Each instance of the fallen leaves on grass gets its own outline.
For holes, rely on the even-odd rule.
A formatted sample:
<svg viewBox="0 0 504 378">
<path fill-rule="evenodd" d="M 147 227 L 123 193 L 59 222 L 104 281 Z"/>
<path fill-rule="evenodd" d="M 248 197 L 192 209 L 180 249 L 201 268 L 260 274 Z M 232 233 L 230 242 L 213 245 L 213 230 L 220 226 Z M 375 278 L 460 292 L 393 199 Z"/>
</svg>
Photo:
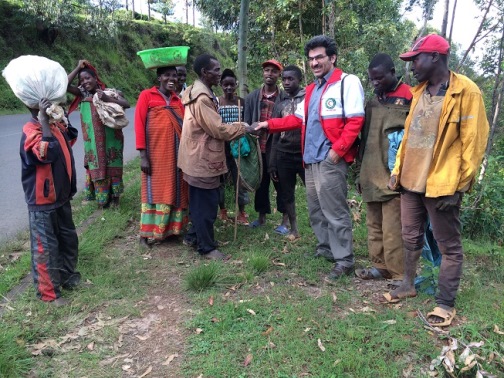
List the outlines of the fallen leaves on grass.
<svg viewBox="0 0 504 378">
<path fill-rule="evenodd" d="M 214 302 L 214 297 L 212 296 L 210 296 L 208 302 L 210 306 L 213 306 Z"/>
<path fill-rule="evenodd" d="M 247 309 L 246 311 L 252 315 L 255 316 L 256 314 L 256 312 L 255 311 L 251 309 Z"/>
<path fill-rule="evenodd" d="M 498 334 L 500 335 L 504 335 L 504 332 L 502 331 L 500 331 L 499 327 L 496 325 L 494 325 L 494 327 L 493 331 Z"/>
<path fill-rule="evenodd" d="M 146 376 L 151 373 L 152 369 L 152 366 L 149 366 L 144 373 L 139 376 L 139 378 L 142 378 Z"/>
<path fill-rule="evenodd" d="M 243 363 L 243 364 L 245 367 L 249 365 L 252 361 L 253 359 L 253 355 L 251 354 L 247 354 L 247 355 Z"/>
<path fill-rule="evenodd" d="M 317 340 L 317 344 L 319 348 L 322 352 L 325 352 L 326 350 L 322 343 L 321 339 L 320 338 Z"/>
<path fill-rule="evenodd" d="M 391 320 L 382 321 L 382 323 L 390 325 L 396 324 L 397 321 L 394 319 L 389 319 Z"/>
<path fill-rule="evenodd" d="M 48 339 L 38 343 L 30 345 L 32 355 L 37 356 L 48 351 L 52 354 L 55 352 L 64 353 L 73 350 L 80 350 L 82 347 L 71 342 L 94 334 L 105 327 L 114 326 L 125 321 L 128 317 L 128 316 L 120 318 L 114 319 L 110 317 L 104 317 L 100 312 L 96 317 L 92 316 L 83 319 L 82 323 L 89 323 L 89 324 L 80 328 L 75 332 L 71 332 L 57 339 Z M 89 350 L 89 343 L 87 347 Z"/>
<path fill-rule="evenodd" d="M 273 331 L 273 327 L 271 326 L 269 326 L 267 330 L 261 333 L 261 335 L 266 336 L 267 336 Z"/>
<path fill-rule="evenodd" d="M 140 340 L 140 341 L 144 341 L 150 338 L 150 335 L 146 335 L 144 336 L 140 335 L 136 335 L 134 336 Z"/>
<path fill-rule="evenodd" d="M 479 355 L 473 352 L 473 349 L 482 347 L 485 343 L 483 341 L 477 342 L 472 342 L 466 345 L 461 343 L 464 347 L 464 349 L 457 359 L 456 356 L 456 352 L 458 349 L 459 342 L 456 338 L 450 337 L 448 340 L 448 345 L 443 347 L 440 355 L 433 360 L 430 365 L 430 371 L 434 371 L 437 367 L 442 366 L 449 377 L 455 378 L 476 368 L 475 377 L 480 378 L 486 377 L 491 378 L 495 377 L 495 376 L 483 370 L 481 365 L 476 359 L 483 359 Z"/>
<path fill-rule="evenodd" d="M 195 331 L 196 334 L 200 334 L 203 333 L 203 329 L 201 328 L 196 328 Z"/>
<path fill-rule="evenodd" d="M 168 359 L 161 364 L 161 365 L 166 366 L 168 366 L 175 358 L 179 356 L 178 353 L 176 353 L 171 355 L 167 358 Z"/>
<path fill-rule="evenodd" d="M 275 260 L 272 260 L 273 265 L 278 266 L 285 267 L 286 265 L 287 264 L 277 261 L 277 259 L 273 259 Z"/>
</svg>

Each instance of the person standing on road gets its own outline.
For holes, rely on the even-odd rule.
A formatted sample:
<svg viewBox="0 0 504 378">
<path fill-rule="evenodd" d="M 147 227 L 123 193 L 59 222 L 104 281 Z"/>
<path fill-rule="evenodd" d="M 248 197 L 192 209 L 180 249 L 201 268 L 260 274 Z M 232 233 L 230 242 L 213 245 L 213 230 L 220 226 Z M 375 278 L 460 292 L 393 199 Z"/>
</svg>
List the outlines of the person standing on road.
<svg viewBox="0 0 504 378">
<path fill-rule="evenodd" d="M 140 151 L 141 164 L 141 193 L 140 246 L 148 246 L 148 239 L 161 241 L 172 235 L 179 235 L 184 232 L 188 223 L 188 187 L 182 176 L 182 172 L 177 167 L 177 152 L 179 148 L 182 131 L 182 122 L 184 115 L 184 108 L 180 99 L 175 92 L 178 80 L 176 67 L 161 67 L 157 69 L 158 88 L 155 86 L 140 93 L 135 111 L 135 122 L 136 148 Z"/>
<path fill-rule="evenodd" d="M 463 194 L 471 188 L 486 148 L 489 128 L 482 96 L 478 87 L 467 77 L 450 71 L 447 64 L 451 46 L 442 36 L 431 34 L 417 40 L 410 51 L 400 55 L 401 60 L 412 62 L 411 71 L 420 84 L 412 89 L 413 98 L 410 112 L 406 120 L 404 137 L 397 154 L 397 159 L 389 180 L 389 189 L 402 190 L 401 201 L 401 216 L 404 251 L 404 279 L 398 288 L 384 295 L 384 300 L 389 303 L 397 302 L 404 298 L 416 296 L 414 281 L 418 262 L 424 243 L 425 223 L 428 216 L 433 227 L 434 236 L 442 255 L 438 284 L 438 291 L 435 298 L 437 306 L 427 316 L 427 321 L 434 326 L 449 326 L 456 314 L 455 301 L 462 273 L 463 253 L 461 238 L 460 210 Z"/>
<path fill-rule="evenodd" d="M 61 288 L 72 289 L 80 285 L 81 275 L 76 269 L 78 260 L 78 237 L 73 220 L 70 201 L 76 192 L 76 171 L 71 147 L 77 138 L 78 131 L 70 125 L 50 119 L 46 111 L 53 104 L 45 98 L 39 101 L 39 109 L 30 108 L 32 119 L 24 125 L 20 146 L 20 153 L 22 165 L 22 182 L 29 213 L 32 272 L 37 297 L 43 301 L 52 303 L 58 306 L 66 304 L 67 300 L 61 298 Z"/>
<path fill-rule="evenodd" d="M 257 124 L 256 129 L 268 128 L 270 132 L 280 132 L 301 128 L 302 135 L 301 142 L 305 167 L 307 201 L 311 226 L 318 240 L 315 257 L 323 257 L 336 263 L 329 275 L 330 280 L 352 274 L 354 266 L 351 213 L 347 202 L 347 177 L 348 167 L 353 161 L 358 149 L 358 136 L 364 122 L 364 93 L 360 80 L 354 75 L 347 74 L 337 67 L 337 47 L 334 39 L 321 35 L 313 38 L 305 46 L 305 53 L 316 81 L 307 87 L 305 99 L 298 105 L 295 115 L 272 119 Z"/>
<path fill-rule="evenodd" d="M 87 200 L 96 200 L 99 208 L 105 208 L 112 204 L 118 207 L 120 195 L 123 191 L 123 161 L 124 137 L 121 129 L 115 129 L 105 126 L 99 116 L 93 101 L 93 97 L 96 93 L 101 101 L 115 103 L 124 108 L 130 108 L 129 104 L 120 91 L 113 90 L 117 93 L 117 98 L 103 93 L 107 86 L 100 80 L 95 68 L 86 60 L 80 60 L 75 68 L 68 76 L 68 92 L 76 96 L 68 109 L 69 114 L 79 107 L 81 119 L 81 124 L 85 151 L 84 164 L 86 171 L 86 181 L 85 192 Z M 78 86 L 72 85 L 74 78 L 78 76 Z"/>
<path fill-rule="evenodd" d="M 218 101 L 211 87 L 219 85 L 221 74 L 220 62 L 213 56 L 209 54 L 201 54 L 194 60 L 194 70 L 199 78 L 185 90 L 182 101 L 185 106 L 185 112 L 180 147 L 178 155 L 178 166 L 183 171 L 184 179 L 189 185 L 189 196 L 190 216 L 192 225 L 184 240 L 184 244 L 195 247 L 200 255 L 208 259 L 226 259 L 225 255 L 217 249 L 217 243 L 214 237 L 214 225 L 217 215 L 219 199 L 220 176 L 227 172 L 225 149 L 225 141 L 229 141 L 244 135 L 246 127 L 241 123 L 224 124 L 218 112 Z"/>
<path fill-rule="evenodd" d="M 405 120 L 409 112 L 412 95 L 409 86 L 403 83 L 401 79 L 397 77 L 393 60 L 388 54 L 379 53 L 374 56 L 368 67 L 368 73 L 369 79 L 373 86 L 375 95 L 366 105 L 365 123 L 361 133 L 361 140 L 358 158 L 360 167 L 357 182 L 357 188 L 367 206 L 366 220 L 368 232 L 368 252 L 373 265 L 371 268 L 359 269 L 355 271 L 356 276 L 363 280 L 382 279 L 391 279 L 397 282 L 401 281 L 403 277 L 403 251 L 401 227 L 401 210 L 399 193 L 389 190 L 387 185 L 390 174 L 389 163 L 389 153 L 392 146 L 389 140 L 402 135 Z"/>
</svg>

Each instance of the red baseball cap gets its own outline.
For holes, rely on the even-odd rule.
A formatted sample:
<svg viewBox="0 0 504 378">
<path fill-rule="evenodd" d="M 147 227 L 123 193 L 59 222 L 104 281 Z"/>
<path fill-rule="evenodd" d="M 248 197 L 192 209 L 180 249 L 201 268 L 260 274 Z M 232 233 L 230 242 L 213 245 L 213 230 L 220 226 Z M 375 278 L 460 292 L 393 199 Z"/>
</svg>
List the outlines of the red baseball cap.
<svg viewBox="0 0 504 378">
<path fill-rule="evenodd" d="M 283 70 L 283 67 L 281 63 L 274 59 L 270 59 L 262 63 L 262 66 L 263 68 L 269 65 L 275 66 L 277 68 L 281 71 Z"/>
<path fill-rule="evenodd" d="M 437 52 L 442 55 L 449 55 L 450 46 L 447 40 L 440 36 L 435 34 L 430 34 L 420 38 L 415 41 L 410 51 L 399 55 L 400 59 L 407 61 L 411 61 L 417 55 L 421 53 L 426 53 Z"/>
</svg>

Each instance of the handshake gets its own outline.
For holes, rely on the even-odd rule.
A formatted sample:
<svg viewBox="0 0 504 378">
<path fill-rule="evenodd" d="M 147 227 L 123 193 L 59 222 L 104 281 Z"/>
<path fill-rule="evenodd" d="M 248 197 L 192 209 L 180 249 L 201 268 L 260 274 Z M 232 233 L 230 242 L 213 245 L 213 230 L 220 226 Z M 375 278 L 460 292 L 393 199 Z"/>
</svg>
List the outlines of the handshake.
<svg viewBox="0 0 504 378">
<path fill-rule="evenodd" d="M 266 129 L 269 127 L 268 126 L 267 122 L 255 122 L 250 125 L 244 122 L 240 123 L 245 126 L 245 132 L 251 134 L 256 135 L 260 134 L 260 133 L 262 129 Z"/>
</svg>

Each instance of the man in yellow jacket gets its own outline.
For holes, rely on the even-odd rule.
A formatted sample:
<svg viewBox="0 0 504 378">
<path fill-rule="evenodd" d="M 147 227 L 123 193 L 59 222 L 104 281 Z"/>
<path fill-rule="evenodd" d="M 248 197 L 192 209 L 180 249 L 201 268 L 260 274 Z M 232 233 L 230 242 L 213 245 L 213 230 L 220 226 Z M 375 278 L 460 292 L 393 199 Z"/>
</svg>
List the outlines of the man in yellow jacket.
<svg viewBox="0 0 504 378">
<path fill-rule="evenodd" d="M 468 78 L 450 71 L 448 67 L 449 43 L 439 35 L 431 34 L 417 40 L 410 51 L 400 55 L 401 60 L 412 62 L 411 71 L 420 84 L 412 89 L 413 98 L 410 111 L 405 123 L 405 133 L 389 183 L 390 189 L 402 191 L 401 202 L 401 215 L 405 271 L 403 282 L 398 288 L 384 295 L 386 301 L 392 303 L 408 297 L 416 296 L 414 281 L 417 265 L 424 242 L 425 223 L 428 215 L 433 227 L 434 236 L 442 253 L 442 261 L 439 274 L 436 307 L 427 316 L 427 321 L 433 326 L 449 326 L 455 315 L 455 300 L 462 272 L 463 252 L 461 240 L 460 208 L 463 194 L 471 188 L 486 147 L 489 128 L 481 93 L 478 87 Z"/>
</svg>

